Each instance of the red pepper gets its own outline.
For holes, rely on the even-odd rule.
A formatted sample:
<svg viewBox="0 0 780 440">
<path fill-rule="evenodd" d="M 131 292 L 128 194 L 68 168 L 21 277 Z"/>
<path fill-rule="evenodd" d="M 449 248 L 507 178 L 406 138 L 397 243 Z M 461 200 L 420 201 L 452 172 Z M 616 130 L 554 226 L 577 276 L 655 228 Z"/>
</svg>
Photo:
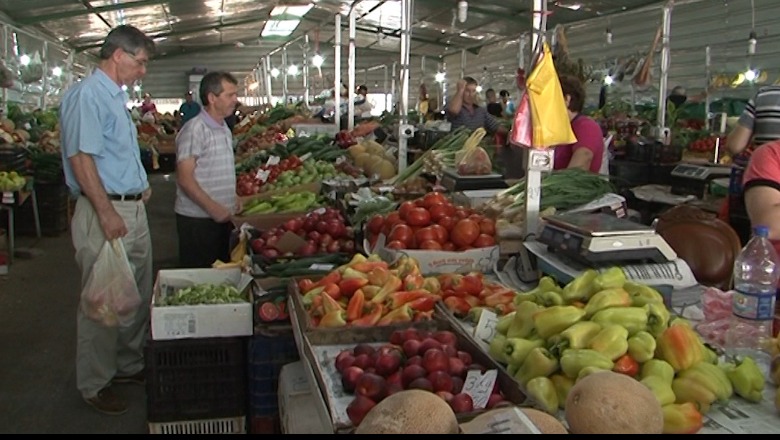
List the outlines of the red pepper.
<svg viewBox="0 0 780 440">
<path fill-rule="evenodd" d="M 435 297 L 428 295 L 417 299 L 409 303 L 409 307 L 416 311 L 420 311 L 425 312 L 433 310 L 434 307 L 437 300 Z"/>
<path fill-rule="evenodd" d="M 321 286 L 325 286 L 332 283 L 339 283 L 341 279 L 341 274 L 337 271 L 332 271 L 315 283 L 315 287 Z"/>
<path fill-rule="evenodd" d="M 332 297 L 326 292 L 322 292 L 319 296 L 322 298 L 322 302 L 323 308 L 326 314 L 327 314 L 333 311 L 343 311 L 343 308 L 339 302 Z"/>
<path fill-rule="evenodd" d="M 351 297 L 357 290 L 362 288 L 370 282 L 364 278 L 350 278 L 348 279 L 342 279 L 339 284 L 339 288 L 342 296 Z"/>
<path fill-rule="evenodd" d="M 357 327 L 369 327 L 374 326 L 378 323 L 381 318 L 384 311 L 384 307 L 382 304 L 370 303 L 369 302 L 368 307 L 370 307 L 370 312 L 364 314 L 362 317 L 351 322 L 350 325 Z"/>
<path fill-rule="evenodd" d="M 414 322 L 432 320 L 434 311 L 430 310 L 425 312 L 419 311 L 415 312 L 413 319 Z"/>
<path fill-rule="evenodd" d="M 469 311 L 471 309 L 471 305 L 462 298 L 455 296 L 451 296 L 444 299 L 444 303 L 451 311 L 457 315 L 461 315 L 465 316 Z"/>
<path fill-rule="evenodd" d="M 613 369 L 613 371 L 618 373 L 627 375 L 631 377 L 635 377 L 638 373 L 640 368 L 639 363 L 628 354 L 625 354 L 616 360 Z"/>
<path fill-rule="evenodd" d="M 679 371 L 687 369 L 704 359 L 704 347 L 699 336 L 695 333 L 693 329 L 684 324 L 673 324 L 665 330 L 657 340 L 656 357 L 666 361 L 673 367 L 675 371 Z"/>
<path fill-rule="evenodd" d="M 396 323 L 405 322 L 411 322 L 413 315 L 413 311 L 408 304 L 396 309 L 391 311 L 384 316 L 378 321 L 377 326 L 384 326 Z"/>
<path fill-rule="evenodd" d="M 421 290 L 404 291 L 400 291 L 391 293 L 389 297 L 391 309 L 396 309 L 400 307 L 405 304 L 410 303 L 420 298 L 424 297 L 429 296 L 429 292 L 419 289 Z"/>
<path fill-rule="evenodd" d="M 469 274 L 464 276 L 460 279 L 460 283 L 453 289 L 457 292 L 463 292 L 466 294 L 474 295 L 478 295 L 482 292 L 483 288 L 482 274 Z"/>
<path fill-rule="evenodd" d="M 354 321 L 360 318 L 363 314 L 363 308 L 365 304 L 365 299 L 363 291 L 361 289 L 357 289 L 352 296 L 348 304 L 347 309 L 347 315 L 346 319 L 350 322 Z"/>
<path fill-rule="evenodd" d="M 493 294 L 484 298 L 483 300 L 485 305 L 489 307 L 494 307 L 499 304 L 504 304 L 511 303 L 516 296 L 515 292 L 507 290 L 508 291 Z"/>
<path fill-rule="evenodd" d="M 412 291 L 417 289 L 421 289 L 425 283 L 424 277 L 419 273 L 408 274 L 404 279 L 404 284 L 403 288 L 408 291 Z"/>
</svg>

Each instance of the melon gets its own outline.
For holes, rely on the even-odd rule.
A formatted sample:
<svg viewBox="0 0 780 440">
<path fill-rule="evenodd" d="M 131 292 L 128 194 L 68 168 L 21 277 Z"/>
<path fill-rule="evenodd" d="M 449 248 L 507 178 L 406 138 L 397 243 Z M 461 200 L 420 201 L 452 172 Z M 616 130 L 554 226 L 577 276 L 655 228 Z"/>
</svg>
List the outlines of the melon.
<svg viewBox="0 0 780 440">
<path fill-rule="evenodd" d="M 545 412 L 531 408 L 520 408 L 523 412 L 539 430 L 543 434 L 568 434 L 568 432 L 564 425 L 557 419 L 553 416 Z"/>
<path fill-rule="evenodd" d="M 433 393 L 427 391 L 411 389 L 395 393 L 384 399 L 371 408 L 355 430 L 355 434 L 459 434 L 459 426 L 455 414 L 450 406 L 445 400 Z"/>
<path fill-rule="evenodd" d="M 496 424 L 496 420 L 500 420 L 508 418 L 512 419 L 516 418 L 515 409 L 519 409 L 542 434 L 569 434 L 564 425 L 553 416 L 542 411 L 531 408 L 515 407 L 502 407 L 489 410 L 473 418 L 470 422 L 464 423 L 462 431 L 466 433 L 472 433 L 481 432 L 486 427 Z M 508 434 L 526 432 L 527 430 L 521 431 L 516 430 L 504 433 Z M 502 430 L 507 425 L 502 425 Z"/>
<path fill-rule="evenodd" d="M 610 371 L 598 371 L 578 380 L 570 390 L 565 404 L 565 419 L 572 434 L 661 434 L 663 430 L 663 411 L 658 401 L 650 390 L 639 382 L 628 376 Z"/>
</svg>

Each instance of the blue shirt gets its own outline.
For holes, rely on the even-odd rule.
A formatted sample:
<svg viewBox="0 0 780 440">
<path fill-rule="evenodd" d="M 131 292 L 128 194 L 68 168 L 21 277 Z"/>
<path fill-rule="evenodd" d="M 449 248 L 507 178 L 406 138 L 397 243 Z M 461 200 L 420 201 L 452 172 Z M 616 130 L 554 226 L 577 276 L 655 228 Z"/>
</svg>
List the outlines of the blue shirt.
<svg viewBox="0 0 780 440">
<path fill-rule="evenodd" d="M 481 127 L 491 133 L 496 132 L 500 126 L 499 122 L 491 115 L 487 113 L 486 108 L 475 105 L 469 108 L 467 105 L 463 104 L 460 112 L 455 116 L 447 110 L 447 118 L 451 123 L 451 127 L 453 130 L 459 127 L 464 126 L 471 130 L 475 130 Z"/>
<path fill-rule="evenodd" d="M 187 102 L 185 101 L 180 107 L 180 111 L 182 119 L 181 124 L 182 126 L 188 121 L 197 115 L 198 115 L 201 110 L 201 106 L 195 101 Z"/>
<path fill-rule="evenodd" d="M 81 190 L 68 159 L 81 152 L 92 156 L 106 193 L 122 195 L 139 194 L 148 188 L 147 175 L 141 161 L 136 129 L 129 111 L 126 107 L 127 97 L 124 91 L 99 68 L 94 70 L 93 74 L 73 86 L 65 93 L 60 106 L 61 145 L 66 183 L 72 192 L 78 194 Z"/>
</svg>

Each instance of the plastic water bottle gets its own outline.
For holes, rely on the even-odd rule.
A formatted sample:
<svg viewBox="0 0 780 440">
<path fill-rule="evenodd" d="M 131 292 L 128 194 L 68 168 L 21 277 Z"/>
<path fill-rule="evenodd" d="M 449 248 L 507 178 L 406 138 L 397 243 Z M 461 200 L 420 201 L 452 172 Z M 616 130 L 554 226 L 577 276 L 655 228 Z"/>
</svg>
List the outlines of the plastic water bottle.
<svg viewBox="0 0 780 440">
<path fill-rule="evenodd" d="M 730 325 L 726 335 L 726 351 L 727 355 L 750 356 L 766 373 L 769 369 L 770 357 L 768 350 L 768 339 L 772 337 L 772 328 L 775 306 L 775 295 L 780 274 L 780 267 L 777 253 L 768 238 L 769 231 L 767 226 L 755 226 L 752 237 L 736 259 L 733 272 L 735 293 L 732 298 L 732 315 Z"/>
</svg>

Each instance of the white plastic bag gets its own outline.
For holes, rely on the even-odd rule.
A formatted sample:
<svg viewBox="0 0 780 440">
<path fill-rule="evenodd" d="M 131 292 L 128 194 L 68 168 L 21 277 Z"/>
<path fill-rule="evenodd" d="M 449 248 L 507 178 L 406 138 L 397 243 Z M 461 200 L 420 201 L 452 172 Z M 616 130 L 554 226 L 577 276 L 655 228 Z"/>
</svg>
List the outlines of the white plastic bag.
<svg viewBox="0 0 780 440">
<path fill-rule="evenodd" d="M 108 327 L 126 326 L 130 324 L 141 302 L 141 298 L 121 239 L 115 239 L 104 243 L 82 292 L 80 306 L 83 312 L 88 318 Z"/>
</svg>

